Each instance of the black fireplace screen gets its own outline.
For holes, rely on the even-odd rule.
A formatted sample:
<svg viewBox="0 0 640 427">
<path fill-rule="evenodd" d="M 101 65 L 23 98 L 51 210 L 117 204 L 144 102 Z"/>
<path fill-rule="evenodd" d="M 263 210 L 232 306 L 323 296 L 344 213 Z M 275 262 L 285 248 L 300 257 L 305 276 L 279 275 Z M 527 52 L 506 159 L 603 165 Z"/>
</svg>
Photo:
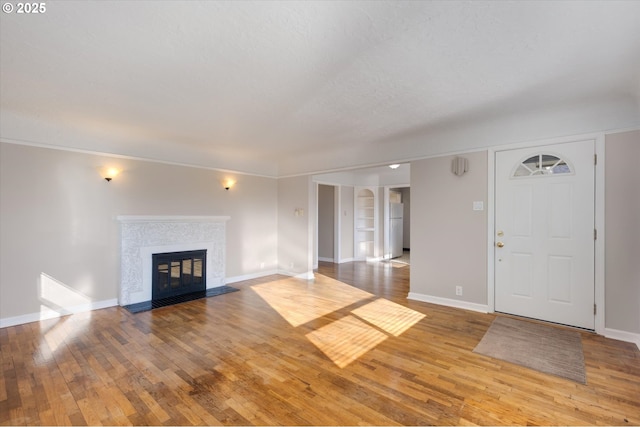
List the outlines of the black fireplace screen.
<svg viewBox="0 0 640 427">
<path fill-rule="evenodd" d="M 153 267 L 152 292 L 152 300 L 154 300 L 195 292 L 206 290 L 206 250 L 196 250 L 192 251 L 152 254 Z"/>
</svg>

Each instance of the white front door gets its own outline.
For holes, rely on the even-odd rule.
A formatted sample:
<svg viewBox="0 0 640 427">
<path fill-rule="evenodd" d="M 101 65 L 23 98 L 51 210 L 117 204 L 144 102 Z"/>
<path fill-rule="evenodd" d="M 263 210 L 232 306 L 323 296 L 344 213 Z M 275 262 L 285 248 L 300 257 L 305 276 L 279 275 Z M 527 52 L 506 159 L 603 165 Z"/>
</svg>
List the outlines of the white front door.
<svg viewBox="0 0 640 427">
<path fill-rule="evenodd" d="M 590 329 L 594 329 L 594 188 L 595 170 L 594 159 L 595 141 L 584 141 L 523 149 L 509 150 L 496 152 L 495 263 L 495 310 L 501 312 Z"/>
</svg>

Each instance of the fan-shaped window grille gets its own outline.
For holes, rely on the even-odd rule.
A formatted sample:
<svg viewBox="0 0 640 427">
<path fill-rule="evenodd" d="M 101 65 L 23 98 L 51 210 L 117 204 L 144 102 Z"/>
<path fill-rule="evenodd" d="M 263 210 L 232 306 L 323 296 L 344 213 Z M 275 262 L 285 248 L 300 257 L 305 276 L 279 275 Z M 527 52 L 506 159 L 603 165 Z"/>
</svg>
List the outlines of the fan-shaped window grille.
<svg viewBox="0 0 640 427">
<path fill-rule="evenodd" d="M 573 173 L 572 169 L 566 161 L 553 155 L 545 154 L 538 154 L 528 158 L 521 163 L 515 170 L 512 177 L 516 178 L 521 177 L 540 176 L 549 175 L 568 174 Z"/>
</svg>

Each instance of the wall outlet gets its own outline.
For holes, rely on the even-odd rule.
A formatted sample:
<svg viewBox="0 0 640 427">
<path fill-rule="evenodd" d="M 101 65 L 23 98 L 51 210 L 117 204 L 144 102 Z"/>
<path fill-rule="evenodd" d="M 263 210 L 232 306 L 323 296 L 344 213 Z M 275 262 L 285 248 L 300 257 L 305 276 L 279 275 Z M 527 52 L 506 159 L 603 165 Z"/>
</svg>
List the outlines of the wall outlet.
<svg viewBox="0 0 640 427">
<path fill-rule="evenodd" d="M 456 286 L 455 291 L 457 296 L 462 296 L 463 294 L 463 290 L 462 286 Z"/>
</svg>

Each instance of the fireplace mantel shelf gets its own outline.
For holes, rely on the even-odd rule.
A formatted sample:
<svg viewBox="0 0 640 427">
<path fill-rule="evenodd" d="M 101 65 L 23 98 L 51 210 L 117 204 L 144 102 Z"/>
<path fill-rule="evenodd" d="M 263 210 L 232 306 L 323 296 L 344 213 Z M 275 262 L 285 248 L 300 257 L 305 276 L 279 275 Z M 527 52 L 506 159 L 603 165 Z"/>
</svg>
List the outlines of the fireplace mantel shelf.
<svg viewBox="0 0 640 427">
<path fill-rule="evenodd" d="M 182 216 L 178 215 L 170 216 L 148 215 L 116 215 L 116 220 L 122 223 L 140 223 L 159 222 L 163 223 L 172 222 L 186 223 L 195 222 L 220 222 L 229 220 L 231 216 Z"/>
</svg>

